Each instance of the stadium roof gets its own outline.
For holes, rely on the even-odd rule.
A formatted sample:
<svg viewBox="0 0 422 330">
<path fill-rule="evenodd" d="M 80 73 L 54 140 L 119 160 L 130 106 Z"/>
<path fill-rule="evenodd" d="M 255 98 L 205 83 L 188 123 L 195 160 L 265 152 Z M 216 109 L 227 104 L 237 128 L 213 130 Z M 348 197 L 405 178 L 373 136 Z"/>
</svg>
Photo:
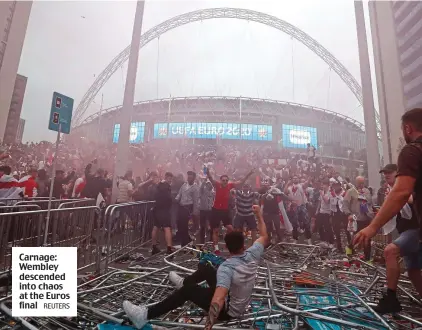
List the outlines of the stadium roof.
<svg viewBox="0 0 422 330">
<path fill-rule="evenodd" d="M 364 125 L 360 122 L 347 116 L 325 109 L 297 103 L 280 101 L 268 99 L 240 97 L 214 96 L 200 96 L 196 97 L 180 97 L 159 99 L 142 101 L 134 103 L 134 114 L 139 115 L 152 116 L 160 120 L 174 121 L 176 117 L 184 116 L 189 118 L 196 117 L 204 117 L 204 120 L 211 121 L 232 121 L 236 119 L 238 121 L 246 121 L 250 120 L 269 123 L 272 124 L 273 117 L 277 116 L 286 117 L 290 117 L 297 121 L 304 120 L 318 122 L 322 122 L 345 126 L 350 129 L 364 132 Z M 117 115 L 122 106 L 120 105 L 98 111 L 82 121 L 79 127 L 93 122 L 101 115 L 103 118 Z"/>
</svg>

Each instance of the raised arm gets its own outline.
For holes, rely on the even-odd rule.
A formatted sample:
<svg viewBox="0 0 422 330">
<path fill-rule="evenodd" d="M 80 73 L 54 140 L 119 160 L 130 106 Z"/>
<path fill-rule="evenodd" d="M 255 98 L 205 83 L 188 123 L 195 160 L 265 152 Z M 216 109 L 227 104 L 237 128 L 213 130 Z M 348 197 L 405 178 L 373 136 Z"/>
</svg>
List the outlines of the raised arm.
<svg viewBox="0 0 422 330">
<path fill-rule="evenodd" d="M 255 169 L 253 169 L 241 180 L 233 183 L 236 187 L 240 187 L 243 186 L 248 179 L 255 171 Z"/>
<path fill-rule="evenodd" d="M 260 236 L 256 241 L 257 242 L 261 243 L 266 248 L 269 244 L 269 238 L 266 226 L 263 218 L 262 213 L 260 206 L 256 205 L 253 206 L 253 211 L 256 216 L 258 220 L 258 225 L 257 225 Z"/>
<path fill-rule="evenodd" d="M 216 187 L 216 183 L 211 174 L 209 168 L 206 169 L 207 173 L 207 176 L 210 181 L 214 187 Z"/>
<path fill-rule="evenodd" d="M 143 182 L 138 185 L 138 189 L 142 189 L 146 188 L 152 184 L 154 182 L 155 178 L 156 177 L 150 177 L 147 181 Z"/>
</svg>

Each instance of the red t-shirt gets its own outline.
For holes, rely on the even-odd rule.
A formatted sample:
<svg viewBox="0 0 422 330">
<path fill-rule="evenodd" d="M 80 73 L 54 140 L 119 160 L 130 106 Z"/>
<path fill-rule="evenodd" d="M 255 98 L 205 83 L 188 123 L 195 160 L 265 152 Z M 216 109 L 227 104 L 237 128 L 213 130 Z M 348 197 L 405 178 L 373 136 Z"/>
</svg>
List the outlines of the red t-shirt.
<svg viewBox="0 0 422 330">
<path fill-rule="evenodd" d="M 24 195 L 28 197 L 34 197 L 37 195 L 37 191 L 38 185 L 35 180 L 35 179 L 31 177 L 27 179 L 27 180 L 20 183 L 20 186 L 24 188 Z"/>
<path fill-rule="evenodd" d="M 228 210 L 229 206 L 229 202 L 230 190 L 234 188 L 234 183 L 230 182 L 224 187 L 222 187 L 220 182 L 216 182 L 215 187 L 216 193 L 215 197 L 214 206 L 212 206 L 216 209 L 223 210 Z"/>
</svg>

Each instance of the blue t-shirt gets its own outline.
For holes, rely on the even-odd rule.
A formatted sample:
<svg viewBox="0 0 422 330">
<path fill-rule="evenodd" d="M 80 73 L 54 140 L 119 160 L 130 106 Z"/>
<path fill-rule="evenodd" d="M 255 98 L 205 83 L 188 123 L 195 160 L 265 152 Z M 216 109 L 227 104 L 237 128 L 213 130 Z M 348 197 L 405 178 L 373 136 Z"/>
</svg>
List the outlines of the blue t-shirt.
<svg viewBox="0 0 422 330">
<path fill-rule="evenodd" d="M 217 287 L 222 287 L 230 290 L 226 305 L 228 307 L 228 314 L 233 317 L 239 317 L 244 313 L 250 301 L 260 260 L 264 252 L 264 247 L 260 242 L 255 242 L 250 248 L 246 250 L 244 254 L 237 256 L 232 256 L 220 265 L 217 272 Z"/>
</svg>

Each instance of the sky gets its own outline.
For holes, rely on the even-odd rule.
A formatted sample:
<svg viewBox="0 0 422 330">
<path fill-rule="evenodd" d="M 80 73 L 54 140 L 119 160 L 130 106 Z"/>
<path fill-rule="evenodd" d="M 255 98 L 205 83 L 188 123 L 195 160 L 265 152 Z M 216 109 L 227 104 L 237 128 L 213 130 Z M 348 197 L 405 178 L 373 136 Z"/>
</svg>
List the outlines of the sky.
<svg viewBox="0 0 422 330">
<path fill-rule="evenodd" d="M 363 122 L 362 109 L 352 92 L 326 63 L 300 42 L 279 30 L 258 23 L 232 19 L 214 19 L 209 21 L 196 22 L 171 30 L 141 49 L 139 59 L 135 97 L 135 101 L 181 96 L 234 96 L 255 97 L 294 102 L 325 108 L 346 115 Z M 52 93 L 56 91 L 74 98 L 76 107 L 95 79 L 116 55 L 130 44 L 136 1 L 34 1 L 30 17 L 18 73 L 28 77 L 26 92 L 21 117 L 26 119 L 23 141 L 55 140 L 55 133 L 47 130 Z M 171 1 L 146 0 L 142 30 L 146 31 L 158 24 L 175 16 L 198 9 L 228 7 L 251 9 L 275 16 L 296 26 L 315 39 L 335 56 L 360 83 L 359 63 L 353 0 L 247 1 L 236 0 L 188 1 Z M 100 91 L 84 116 L 100 111 L 102 99 L 103 109 L 122 104 L 127 66 L 126 62 L 110 79 Z"/>
</svg>

